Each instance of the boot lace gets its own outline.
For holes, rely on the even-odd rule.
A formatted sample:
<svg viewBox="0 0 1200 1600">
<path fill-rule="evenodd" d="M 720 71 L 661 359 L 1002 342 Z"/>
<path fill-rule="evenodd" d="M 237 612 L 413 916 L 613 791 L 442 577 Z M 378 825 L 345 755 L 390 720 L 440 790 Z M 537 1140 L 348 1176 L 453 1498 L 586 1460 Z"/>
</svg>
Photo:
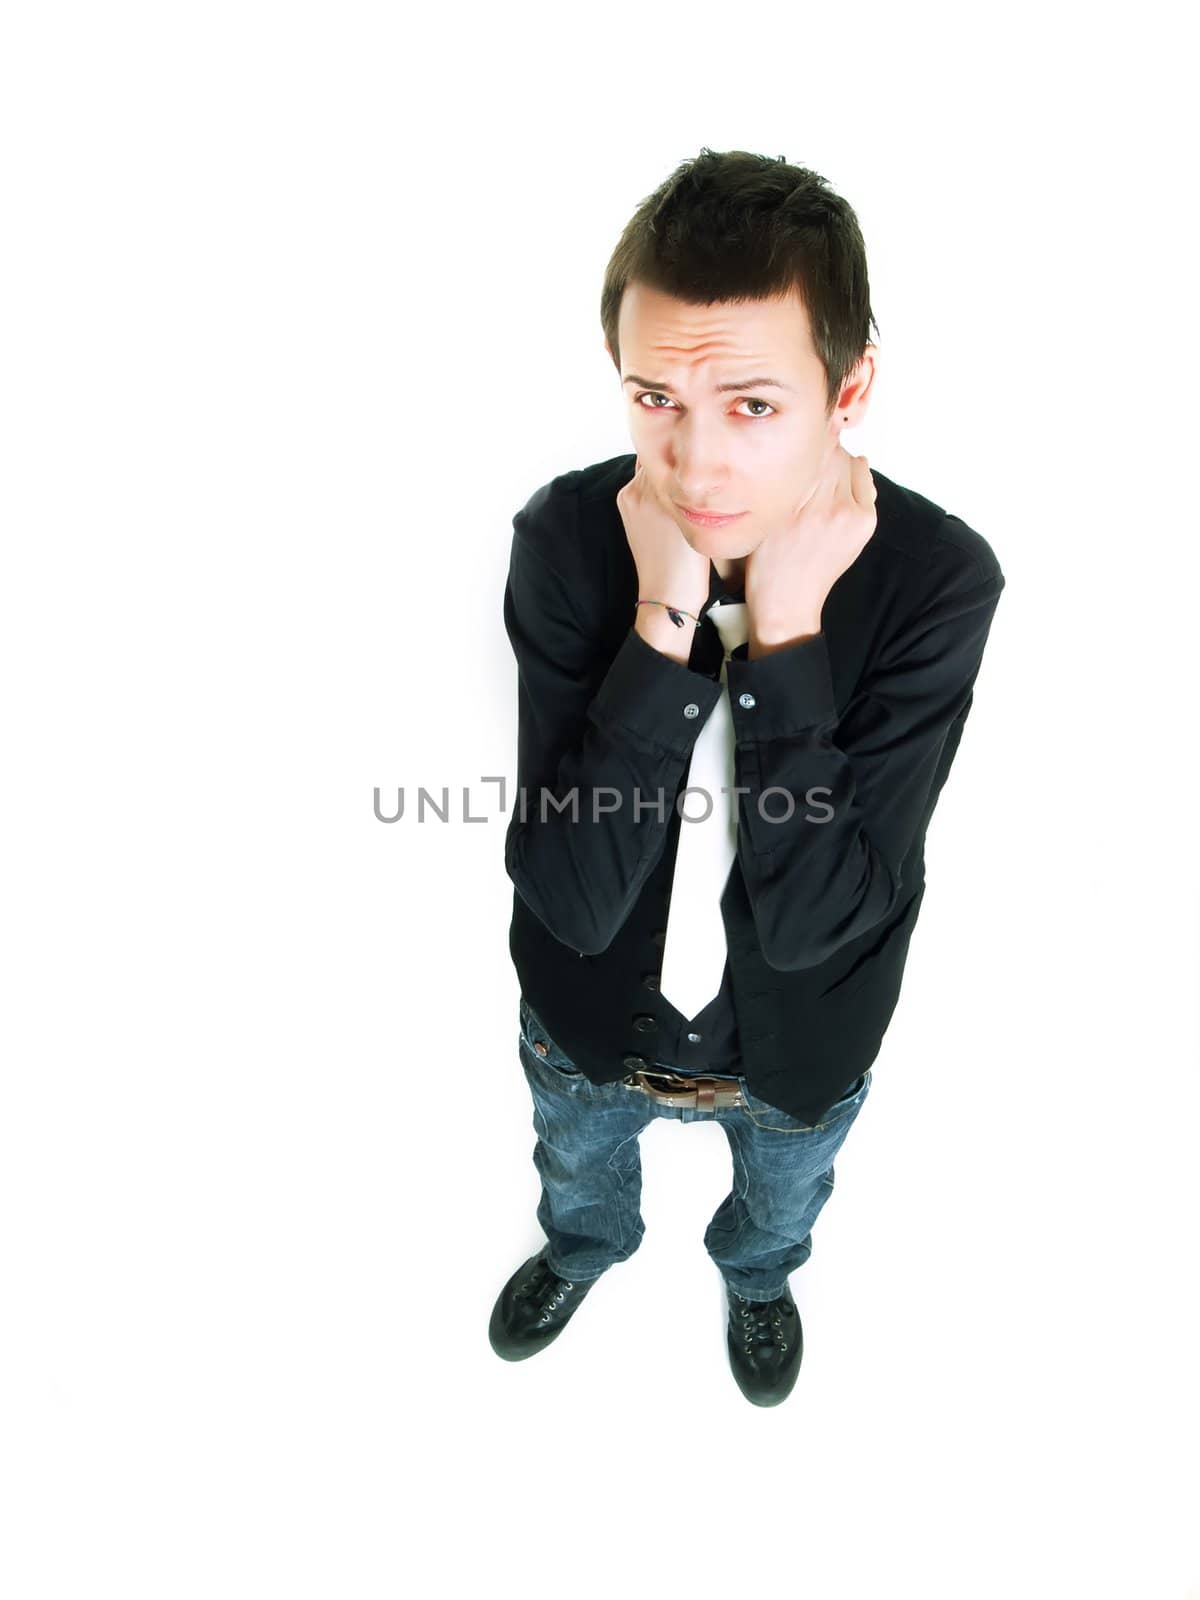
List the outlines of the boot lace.
<svg viewBox="0 0 1200 1600">
<path fill-rule="evenodd" d="M 765 1348 L 777 1348 L 781 1352 L 787 1351 L 788 1346 L 782 1316 L 783 1298 L 778 1298 L 768 1302 L 749 1301 L 734 1291 L 734 1299 L 742 1332 L 744 1349 L 748 1355 Z"/>
<path fill-rule="evenodd" d="M 517 1289 L 516 1294 L 530 1303 L 542 1300 L 540 1322 L 545 1323 L 550 1321 L 552 1313 L 575 1287 L 572 1282 L 558 1277 L 544 1260 L 539 1260 L 524 1283 Z"/>
</svg>

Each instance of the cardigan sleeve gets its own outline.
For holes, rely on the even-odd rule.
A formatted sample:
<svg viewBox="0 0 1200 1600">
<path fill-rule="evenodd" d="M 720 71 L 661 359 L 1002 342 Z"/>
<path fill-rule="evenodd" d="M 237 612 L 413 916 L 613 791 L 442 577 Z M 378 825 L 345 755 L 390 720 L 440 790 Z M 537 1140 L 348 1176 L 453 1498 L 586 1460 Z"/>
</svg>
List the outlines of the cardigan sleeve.
<svg viewBox="0 0 1200 1600">
<path fill-rule="evenodd" d="M 717 682 L 655 649 L 631 626 L 611 660 L 588 624 L 586 573 L 571 581 L 578 504 L 575 492 L 540 490 L 516 516 L 503 602 L 504 625 L 516 660 L 518 693 L 517 788 L 505 843 L 506 871 L 523 899 L 554 937 L 583 955 L 605 950 L 624 923 L 664 847 L 671 812 L 698 734 L 721 691 Z"/>
<path fill-rule="evenodd" d="M 982 579 L 975 563 L 959 561 L 957 572 L 907 620 L 872 663 L 840 719 L 835 704 L 827 642 L 824 632 L 753 660 L 733 658 L 728 665 L 729 692 L 737 742 L 735 760 L 739 798 L 738 855 L 765 959 L 779 971 L 816 966 L 887 917 L 905 892 L 901 868 L 927 823 L 944 754 L 952 760 L 971 702 L 989 631 L 1005 580 L 997 565 Z"/>
</svg>

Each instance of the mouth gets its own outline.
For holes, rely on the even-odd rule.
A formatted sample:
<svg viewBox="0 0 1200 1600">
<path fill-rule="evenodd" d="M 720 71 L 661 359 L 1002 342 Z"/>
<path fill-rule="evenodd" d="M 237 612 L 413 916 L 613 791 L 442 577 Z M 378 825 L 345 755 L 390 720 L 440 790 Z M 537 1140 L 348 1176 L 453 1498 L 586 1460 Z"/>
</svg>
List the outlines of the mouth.
<svg viewBox="0 0 1200 1600">
<path fill-rule="evenodd" d="M 686 518 L 696 526 L 708 528 L 719 528 L 734 522 L 745 515 L 745 512 L 729 513 L 718 513 L 695 510 L 676 503 L 678 508 Z"/>
</svg>

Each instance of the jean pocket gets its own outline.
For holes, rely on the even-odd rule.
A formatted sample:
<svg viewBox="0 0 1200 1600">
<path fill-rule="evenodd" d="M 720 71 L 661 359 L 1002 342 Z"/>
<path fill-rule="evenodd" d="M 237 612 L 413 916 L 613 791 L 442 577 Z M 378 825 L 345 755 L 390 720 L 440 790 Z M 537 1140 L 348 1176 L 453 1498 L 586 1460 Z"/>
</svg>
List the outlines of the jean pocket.
<svg viewBox="0 0 1200 1600">
<path fill-rule="evenodd" d="M 810 1124 L 764 1100 L 750 1091 L 744 1077 L 739 1079 L 744 1108 L 751 1121 L 761 1128 L 780 1132 L 813 1133 L 821 1131 L 853 1114 L 861 1104 L 870 1086 L 872 1072 L 869 1067 L 825 1112 L 818 1123 Z"/>
<path fill-rule="evenodd" d="M 556 1074 L 576 1080 L 582 1079 L 584 1075 L 569 1056 L 557 1046 L 537 1015 L 522 995 L 519 1005 L 521 1042 L 525 1055 L 539 1065 L 546 1067 Z"/>
</svg>

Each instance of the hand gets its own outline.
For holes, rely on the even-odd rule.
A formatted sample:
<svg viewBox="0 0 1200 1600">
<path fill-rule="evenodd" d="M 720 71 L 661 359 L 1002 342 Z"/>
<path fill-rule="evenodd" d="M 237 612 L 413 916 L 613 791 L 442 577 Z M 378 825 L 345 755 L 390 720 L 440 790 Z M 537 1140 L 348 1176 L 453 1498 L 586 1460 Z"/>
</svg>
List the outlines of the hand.
<svg viewBox="0 0 1200 1600">
<path fill-rule="evenodd" d="M 658 497 L 637 459 L 634 475 L 615 497 L 637 570 L 639 583 L 638 598 L 660 600 L 698 616 L 708 596 L 710 583 L 710 558 L 695 551 L 684 536 L 669 508 Z M 638 607 L 640 613 L 661 608 Z M 693 627 L 688 623 L 686 631 L 689 636 Z"/>
<path fill-rule="evenodd" d="M 835 582 L 855 561 L 877 528 L 876 491 L 866 456 L 851 456 L 838 441 L 826 456 L 826 464 L 816 488 L 789 524 L 766 536 L 747 558 L 745 569 L 745 597 L 750 618 L 752 642 L 777 646 L 820 632 L 821 610 Z"/>
</svg>

